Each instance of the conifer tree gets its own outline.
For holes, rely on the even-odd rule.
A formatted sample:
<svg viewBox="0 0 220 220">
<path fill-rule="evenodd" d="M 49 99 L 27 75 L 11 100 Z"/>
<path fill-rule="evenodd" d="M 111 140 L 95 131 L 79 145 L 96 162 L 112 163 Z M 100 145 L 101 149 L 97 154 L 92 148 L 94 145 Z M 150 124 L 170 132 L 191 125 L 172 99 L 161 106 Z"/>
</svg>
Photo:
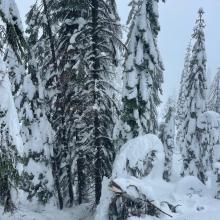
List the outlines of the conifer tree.
<svg viewBox="0 0 220 220">
<path fill-rule="evenodd" d="M 168 183 L 170 180 L 172 169 L 173 154 L 173 150 L 175 145 L 174 141 L 175 137 L 175 102 L 170 98 L 169 98 L 166 105 L 165 113 L 164 118 L 164 122 L 160 125 L 159 134 L 159 135 L 164 147 L 165 157 L 165 161 L 163 177 Z"/>
<path fill-rule="evenodd" d="M 18 190 L 20 177 L 19 174 L 19 167 L 18 169 L 19 163 L 18 158 L 22 156 L 23 150 L 23 146 L 19 128 L 19 123 L 17 114 L 12 94 L 10 82 L 5 67 L 4 69 L 5 64 L 1 60 L 0 64 L 1 66 L 0 75 L 0 101 L 1 99 L 0 106 L 0 190 L 0 204 L 4 206 L 4 212 L 13 212 L 16 207 L 15 201 L 13 199 L 12 194 Z"/>
<path fill-rule="evenodd" d="M 60 0 L 56 2 L 52 11 L 52 17 L 60 23 L 60 27 L 57 36 L 57 55 L 59 76 L 58 79 L 58 90 L 59 92 L 55 104 L 55 110 L 53 118 L 54 124 L 54 128 L 56 132 L 56 154 L 60 156 L 56 159 L 58 163 L 57 169 L 59 169 L 59 181 L 63 202 L 65 206 L 72 206 L 74 197 L 73 192 L 74 182 L 77 189 L 77 198 L 80 205 L 85 200 L 85 186 L 86 184 L 84 171 L 85 167 L 85 161 L 83 153 L 78 147 L 78 135 L 77 128 L 81 122 L 80 119 L 81 110 L 83 105 L 83 101 L 79 94 L 83 90 L 84 84 L 85 73 L 83 70 L 83 60 L 80 51 L 83 43 L 79 42 L 76 43 L 76 39 L 85 23 L 86 15 L 88 7 L 85 1 L 66 1 Z M 58 166 L 62 163 L 62 167 Z"/>
<path fill-rule="evenodd" d="M 87 6 L 87 21 L 84 25 L 80 33 L 76 39 L 77 44 L 81 44 L 80 53 L 83 58 L 83 71 L 86 77 L 83 88 L 79 94 L 84 103 L 82 106 L 81 125 L 78 131 L 78 147 L 83 154 L 86 161 L 85 171 L 88 175 L 88 181 L 95 192 L 95 199 L 97 205 L 101 195 L 101 185 L 103 176 L 110 176 L 112 164 L 114 157 L 115 151 L 112 139 L 112 135 L 114 123 L 113 116 L 113 110 L 116 106 L 112 94 L 113 89 L 112 80 L 116 74 L 114 71 L 117 63 L 116 50 L 122 44 L 120 40 L 120 26 L 116 12 L 115 1 L 91 0 Z"/>
<path fill-rule="evenodd" d="M 158 21 L 158 1 L 152 0 L 131 1 L 132 8 L 129 16 L 128 23 L 130 24 L 130 28 L 128 36 L 127 45 L 128 51 L 125 60 L 124 78 L 123 99 L 123 105 L 118 138 L 124 140 L 121 142 L 124 142 L 135 137 L 148 133 L 156 133 L 158 128 L 157 119 L 157 107 L 160 103 L 159 95 L 162 93 L 161 85 L 163 81 L 163 66 L 157 46 L 157 38 L 160 28 Z"/>
<path fill-rule="evenodd" d="M 0 154 L 1 160 L 0 169 L 1 195 L 0 199 L 5 211 L 13 211 L 16 205 L 14 199 L 14 192 L 17 192 L 20 185 L 21 158 L 23 157 L 23 145 L 20 133 L 20 121 L 18 121 L 18 117 L 16 109 L 19 110 L 22 104 L 22 96 L 21 92 L 22 88 L 23 78 L 25 74 L 25 70 L 22 61 L 26 60 L 27 50 L 27 45 L 23 35 L 23 30 L 17 7 L 14 0 L 7 1 L 5 0 L 0 1 L 1 33 L 0 37 L 1 41 L 1 60 L 3 58 L 5 62 L 1 62 L 0 85 L 1 94 L 0 101 L 1 99 L 0 106 L 1 111 L 0 122 L 0 132 L 1 150 Z M 19 111 L 19 116 L 23 114 Z"/>
<path fill-rule="evenodd" d="M 39 165 L 42 163 L 48 164 L 48 160 L 45 156 L 45 150 L 48 154 L 48 149 L 43 147 L 49 142 L 48 131 L 50 131 L 50 126 L 45 119 L 44 115 L 39 107 L 40 103 L 38 81 L 36 73 L 36 69 L 32 68 L 34 67 L 32 58 L 33 58 L 23 34 L 23 28 L 21 24 L 21 21 L 17 7 L 14 0 L 8 1 L 1 1 L 1 16 L 5 29 L 5 42 L 7 46 L 4 55 L 4 59 L 7 64 L 7 69 L 12 85 L 12 90 L 17 110 L 18 110 L 20 123 L 22 124 L 21 133 L 24 146 L 24 154 L 20 155 L 21 161 L 25 167 L 18 185 L 23 189 L 28 192 L 28 198 L 31 199 L 36 196 L 40 202 L 45 203 L 51 195 L 52 193 L 48 191 L 48 185 L 52 185 L 50 181 L 51 177 L 48 168 L 44 169 Z M 28 62 L 29 72 L 30 73 L 26 74 L 25 66 Z"/>
<path fill-rule="evenodd" d="M 195 42 L 193 47 L 192 54 L 190 61 L 189 70 L 189 74 L 186 81 L 186 92 L 187 104 L 186 109 L 183 135 L 184 137 L 183 149 L 182 153 L 184 165 L 183 175 L 192 175 L 197 176 L 204 183 L 204 170 L 201 161 L 200 154 L 201 150 L 199 146 L 198 141 L 196 137 L 196 130 L 197 120 L 200 114 L 206 111 L 206 92 L 207 88 L 206 73 L 206 61 L 205 42 L 205 38 L 204 31 L 205 23 L 203 17 L 204 12 L 203 9 L 199 9 L 198 13 L 198 17 L 196 21 L 196 26 L 194 30 L 192 37 Z"/>
<path fill-rule="evenodd" d="M 208 108 L 210 111 L 214 111 L 218 113 L 220 113 L 220 69 L 219 69 L 213 80 L 213 81 L 210 87 L 208 99 L 208 105 L 207 103 Z"/>
<path fill-rule="evenodd" d="M 22 102 L 23 104 L 21 109 L 23 113 L 22 122 L 22 137 L 24 142 L 25 154 L 23 158 L 24 168 L 22 176 L 23 179 L 21 187 L 23 190 L 27 192 L 27 198 L 30 200 L 36 200 L 42 204 L 46 204 L 53 195 L 53 180 L 50 160 L 52 149 L 53 138 L 54 134 L 46 113 L 46 96 L 48 90 L 45 89 L 47 81 L 43 81 L 45 78 L 48 79 L 45 71 L 49 66 L 44 66 L 51 58 L 50 53 L 44 53 L 47 51 L 48 47 L 45 41 L 48 41 L 45 35 L 45 31 L 42 31 L 44 26 L 44 20 L 42 15 L 38 9 L 39 6 L 35 3 L 27 15 L 27 43 L 29 47 L 29 59 L 27 60 L 28 66 L 28 72 L 24 79 L 22 94 L 23 98 Z"/>
<path fill-rule="evenodd" d="M 23 80 L 26 73 L 25 70 L 25 61 L 27 57 L 27 53 L 28 49 L 24 36 L 23 28 L 21 20 L 17 6 L 14 0 L 2 0 L 0 3 L 0 16 L 4 27 L 0 30 L 4 33 L 2 37 L 5 41 L 4 48 L 4 56 L 3 58 L 6 63 L 6 67 L 8 72 L 12 88 L 12 93 L 15 101 L 16 109 L 20 110 L 22 98 L 22 91 L 21 93 L 22 88 Z"/>
<path fill-rule="evenodd" d="M 220 140 L 220 136 L 218 135 L 220 131 L 220 116 L 218 113 L 211 111 L 206 111 L 198 117 L 197 127 L 196 129 L 196 133 L 199 145 L 200 145 L 200 155 L 204 169 L 205 172 L 213 171 L 214 170 L 215 162 L 219 159 L 218 156 L 218 145 Z"/>
<path fill-rule="evenodd" d="M 56 135 L 53 150 L 52 162 L 55 185 L 60 208 L 64 206 L 72 206 L 74 198 L 73 187 L 78 189 L 76 191 L 78 202 L 82 203 L 86 197 L 85 188 L 86 183 L 84 165 L 85 159 L 81 149 L 78 145 L 80 135 L 77 127 L 81 127 L 82 122 L 80 119 L 84 103 L 80 95 L 84 88 L 84 78 L 86 78 L 86 74 L 84 70 L 85 61 L 84 63 L 82 55 L 83 44 L 85 41 L 76 42 L 76 38 L 80 33 L 85 24 L 88 11 L 88 5 L 86 1 L 71 1 L 59 0 L 57 1 L 51 1 L 49 5 L 46 1 L 43 1 L 44 6 L 46 5 L 47 16 L 50 21 L 50 26 L 57 29 L 56 35 L 52 32 L 53 44 L 56 48 L 55 58 L 52 59 L 55 61 L 57 75 L 56 76 L 57 81 L 56 86 L 57 92 L 53 99 L 54 101 L 53 108 L 51 108 L 49 112 L 51 115 L 50 120 Z M 45 36 L 49 36 L 48 31 L 45 31 Z M 59 24 L 59 28 L 56 28 L 56 23 Z M 52 49 L 49 49 L 51 57 Z M 40 13 L 44 14 L 45 11 Z M 48 23 L 46 28 L 48 29 Z M 88 187 L 90 187 L 88 182 Z"/>
<path fill-rule="evenodd" d="M 186 80 L 189 74 L 189 68 L 191 52 L 191 40 L 188 46 L 185 57 L 184 66 L 181 77 L 179 94 L 177 104 L 176 123 L 177 131 L 177 135 L 176 139 L 179 146 L 181 149 L 181 140 L 183 140 L 183 126 L 186 108 L 186 102 L 187 104 L 186 95 L 186 87 L 187 83 Z"/>
</svg>

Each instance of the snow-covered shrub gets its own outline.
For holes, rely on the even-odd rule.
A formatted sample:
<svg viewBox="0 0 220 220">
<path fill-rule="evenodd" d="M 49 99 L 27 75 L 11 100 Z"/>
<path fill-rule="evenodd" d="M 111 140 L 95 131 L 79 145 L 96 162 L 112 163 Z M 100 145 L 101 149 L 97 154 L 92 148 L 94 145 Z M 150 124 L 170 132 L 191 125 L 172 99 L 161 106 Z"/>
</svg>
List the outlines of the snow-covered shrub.
<svg viewBox="0 0 220 220">
<path fill-rule="evenodd" d="M 164 163 L 164 150 L 161 142 L 154 134 L 150 134 L 138 137 L 129 141 L 123 146 L 117 156 L 113 166 L 112 179 L 104 179 L 102 187 L 102 195 L 100 203 L 97 209 L 95 220 L 100 220 L 115 219 L 119 220 L 127 219 L 131 216 L 142 216 L 146 215 L 155 216 L 160 216 L 164 212 L 159 208 L 164 200 L 155 190 L 154 184 L 166 184 L 163 179 Z"/>
<path fill-rule="evenodd" d="M 197 127 L 197 138 L 200 145 L 201 156 L 205 170 L 206 171 L 212 170 L 213 168 L 213 155 L 214 157 L 213 151 L 217 144 L 218 146 L 220 142 L 220 114 L 217 113 L 212 111 L 207 111 L 199 116 L 198 118 Z M 220 159 L 220 158 L 216 158 L 217 160 Z"/>
<path fill-rule="evenodd" d="M 205 173 L 210 172 L 208 171 L 214 172 L 215 178 L 216 183 L 217 181 L 217 192 L 216 197 L 220 199 L 220 165 L 219 167 L 220 161 L 220 114 L 217 113 L 212 111 L 207 111 L 199 116 L 198 118 L 197 127 L 197 137 L 200 148 L 200 158 L 201 158 Z"/>
</svg>

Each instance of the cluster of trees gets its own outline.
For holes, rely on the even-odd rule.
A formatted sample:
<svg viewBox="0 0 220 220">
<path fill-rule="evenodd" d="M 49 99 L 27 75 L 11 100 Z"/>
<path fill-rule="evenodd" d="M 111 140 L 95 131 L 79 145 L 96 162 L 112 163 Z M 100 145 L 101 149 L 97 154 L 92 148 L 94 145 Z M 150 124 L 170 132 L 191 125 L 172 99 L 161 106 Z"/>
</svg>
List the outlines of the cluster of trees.
<svg viewBox="0 0 220 220">
<path fill-rule="evenodd" d="M 98 204 L 100 198 L 102 178 L 110 175 L 115 153 L 112 137 L 113 129 L 118 112 L 117 105 L 117 91 L 114 87 L 114 81 L 116 77 L 116 71 L 119 60 L 118 56 L 119 52 L 124 46 L 121 40 L 121 30 L 115 0 L 55 0 L 47 0 L 37 1 L 31 8 L 26 17 L 27 28 L 24 32 L 16 5 L 14 0 L 9 1 L 1 1 L 1 15 L 3 35 L 1 39 L 1 57 L 5 66 L 5 70 L 1 65 L 1 96 L 6 96 L 1 99 L 0 105 L 1 113 L 1 168 L 0 173 L 1 181 L 1 192 L 0 199 L 6 211 L 13 210 L 15 205 L 12 199 L 13 190 L 21 190 L 26 192 L 27 199 L 45 204 L 53 197 L 60 208 L 73 206 L 73 202 L 77 200 L 79 204 L 86 201 L 93 201 Z M 23 149 L 18 152 L 19 148 Z"/>
<path fill-rule="evenodd" d="M 0 201 L 6 211 L 12 211 L 16 206 L 12 195 L 14 191 L 20 190 L 25 193 L 30 201 L 36 201 L 42 204 L 47 204 L 53 197 L 60 209 L 64 207 L 71 207 L 76 200 L 79 204 L 86 202 L 93 202 L 98 205 L 101 196 L 102 180 L 104 176 L 111 176 L 113 162 L 118 148 L 131 139 L 148 133 L 159 134 L 164 146 L 166 156 L 165 163 L 164 179 L 170 181 L 171 174 L 173 149 L 175 144 L 175 127 L 177 131 L 177 141 L 182 153 L 184 164 L 183 175 L 195 175 L 204 183 L 206 179 L 207 163 L 213 169 L 213 151 L 206 139 L 202 140 L 199 136 L 201 129 L 208 137 L 212 127 L 198 125 L 199 117 L 207 111 L 207 100 L 209 100 L 209 109 L 218 112 L 220 103 L 219 80 L 220 74 L 218 73 L 214 82 L 209 99 L 207 99 L 206 65 L 205 44 L 203 10 L 199 9 L 199 14 L 193 36 L 193 48 L 188 47 L 185 62 L 177 108 L 172 100 L 168 101 L 163 123 L 159 127 L 157 108 L 160 104 L 161 86 L 163 82 L 163 66 L 157 44 L 157 39 L 160 29 L 158 18 L 158 0 L 131 0 L 131 9 L 128 19 L 129 30 L 126 45 L 122 44 L 122 30 L 115 0 L 39 0 L 31 8 L 26 17 L 27 28 L 24 32 L 16 5 L 14 0 L 2 0 L 0 14 L 2 23 L 1 28 L 1 38 L 0 107 L 0 138 L 1 142 L 0 153 Z M 125 50 L 123 78 L 122 107 L 118 108 L 120 95 L 115 82 L 120 76 L 119 68 L 122 50 Z M 219 181 L 219 173 L 217 168 L 216 173 Z"/>
<path fill-rule="evenodd" d="M 215 181 L 219 184 L 219 149 L 219 134 L 220 128 L 219 113 L 219 85 L 220 79 L 219 70 L 213 80 L 212 85 L 208 89 L 206 64 L 207 60 L 205 46 L 205 33 L 204 35 L 205 22 L 203 17 L 204 13 L 203 9 L 199 9 L 195 27 L 193 31 L 192 37 L 188 46 L 185 58 L 184 67 L 181 78 L 178 100 L 176 102 L 169 99 L 165 111 L 164 121 L 160 126 L 160 137 L 164 145 L 165 153 L 166 153 L 165 164 L 164 179 L 170 182 L 173 152 L 174 146 L 178 147 L 182 156 L 183 162 L 182 176 L 192 175 L 197 177 L 205 184 L 208 178 L 208 172 L 215 174 Z M 217 199 L 219 196 L 219 190 L 217 190 L 216 197 Z M 176 131 L 176 138 L 175 135 L 175 129 Z"/>
</svg>

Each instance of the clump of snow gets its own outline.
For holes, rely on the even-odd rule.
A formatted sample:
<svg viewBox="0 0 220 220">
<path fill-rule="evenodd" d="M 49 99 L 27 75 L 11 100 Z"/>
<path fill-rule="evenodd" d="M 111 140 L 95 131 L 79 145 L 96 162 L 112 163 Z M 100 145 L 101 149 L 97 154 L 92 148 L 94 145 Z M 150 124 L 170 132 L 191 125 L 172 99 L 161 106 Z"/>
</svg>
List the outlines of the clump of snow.
<svg viewBox="0 0 220 220">
<path fill-rule="evenodd" d="M 133 139 L 127 142 L 120 150 L 118 155 L 115 160 L 113 167 L 112 178 L 103 180 L 102 189 L 102 195 L 101 199 L 100 204 L 97 209 L 95 220 L 107 220 L 108 216 L 109 206 L 113 197 L 114 197 L 114 193 L 109 190 L 109 185 L 112 180 L 125 192 L 130 196 L 134 198 L 140 198 L 140 195 L 145 195 L 148 199 L 157 201 L 161 194 L 157 195 L 157 193 L 152 185 L 157 185 L 158 190 L 161 184 L 167 185 L 163 180 L 162 176 L 164 167 L 164 152 L 162 144 L 158 137 L 152 134 L 148 134 Z M 155 202 L 159 207 L 159 203 Z"/>
<path fill-rule="evenodd" d="M 162 178 L 162 175 L 164 167 L 164 151 L 163 146 L 160 140 L 155 135 L 151 134 L 146 134 L 148 135 L 141 136 L 133 139 L 127 142 L 121 149 L 118 155 L 115 160 L 113 167 L 112 178 L 123 177 L 127 177 L 132 175 L 129 170 L 134 169 L 138 169 L 140 173 L 144 176 L 149 168 L 147 162 L 152 163 L 152 170 L 148 173 L 151 178 L 157 177 Z"/>
</svg>

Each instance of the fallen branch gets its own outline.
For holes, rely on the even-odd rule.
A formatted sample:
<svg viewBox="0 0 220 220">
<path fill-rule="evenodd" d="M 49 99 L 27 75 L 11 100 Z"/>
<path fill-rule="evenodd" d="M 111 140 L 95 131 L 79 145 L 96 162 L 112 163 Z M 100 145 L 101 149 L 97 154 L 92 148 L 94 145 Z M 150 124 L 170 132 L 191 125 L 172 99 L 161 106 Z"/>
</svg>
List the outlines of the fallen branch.
<svg viewBox="0 0 220 220">
<path fill-rule="evenodd" d="M 148 199 L 144 200 L 145 199 L 136 198 L 132 196 L 130 196 L 127 192 L 123 191 L 121 187 L 116 183 L 113 181 L 112 181 L 109 186 L 111 191 L 115 193 L 118 196 L 120 196 L 128 199 L 135 202 L 136 203 L 144 202 L 149 204 L 151 206 L 156 210 L 157 210 L 162 213 L 170 217 L 171 219 L 173 216 L 167 213 L 155 205 L 149 200 Z M 133 187 L 135 187 L 137 191 L 139 191 L 136 186 Z"/>
</svg>

